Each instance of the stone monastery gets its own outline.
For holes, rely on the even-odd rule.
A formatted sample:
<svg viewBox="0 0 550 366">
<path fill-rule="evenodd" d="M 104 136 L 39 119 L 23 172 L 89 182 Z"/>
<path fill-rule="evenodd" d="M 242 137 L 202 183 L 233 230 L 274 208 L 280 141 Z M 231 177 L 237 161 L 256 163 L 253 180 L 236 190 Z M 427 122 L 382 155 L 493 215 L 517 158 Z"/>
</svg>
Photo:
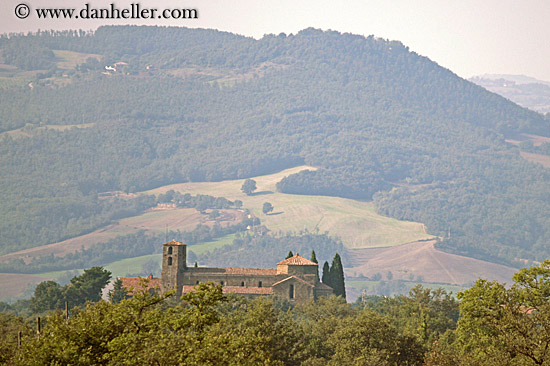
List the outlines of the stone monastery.
<svg viewBox="0 0 550 366">
<path fill-rule="evenodd" d="M 228 268 L 187 267 L 186 259 L 187 259 L 186 244 L 174 241 L 163 244 L 162 269 L 161 278 L 150 278 L 149 288 L 158 288 L 162 291 L 167 291 L 176 288 L 176 294 L 178 298 L 184 293 L 193 291 L 193 287 L 200 283 L 211 282 L 221 284 L 224 293 L 231 293 L 240 294 L 251 297 L 257 297 L 263 295 L 273 295 L 295 302 L 301 302 L 333 294 L 333 289 L 327 285 L 320 282 L 318 274 L 318 264 L 298 255 L 289 258 L 277 263 L 277 269 Z M 124 288 L 137 287 L 140 278 L 121 277 Z"/>
</svg>

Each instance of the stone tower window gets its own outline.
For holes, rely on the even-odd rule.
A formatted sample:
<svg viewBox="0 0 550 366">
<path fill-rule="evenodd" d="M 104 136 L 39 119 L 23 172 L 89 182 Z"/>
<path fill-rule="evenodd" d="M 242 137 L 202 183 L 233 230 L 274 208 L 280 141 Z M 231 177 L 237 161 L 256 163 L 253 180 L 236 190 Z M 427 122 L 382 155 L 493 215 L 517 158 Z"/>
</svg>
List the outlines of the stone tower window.
<svg viewBox="0 0 550 366">
<path fill-rule="evenodd" d="M 262 287 L 262 281 L 260 281 L 259 280 L 258 287 Z"/>
<path fill-rule="evenodd" d="M 173 252 L 173 247 L 169 247 L 168 249 L 168 253 L 170 256 Z"/>
<path fill-rule="evenodd" d="M 245 283 L 243 280 L 241 283 L 241 287 L 245 287 Z"/>
<path fill-rule="evenodd" d="M 171 266 L 172 264 L 172 257 L 168 257 L 168 265 Z"/>
<path fill-rule="evenodd" d="M 220 281 L 221 286 L 224 286 L 224 281 Z"/>
<path fill-rule="evenodd" d="M 294 286 L 295 285 L 291 284 L 289 286 L 289 299 L 294 299 Z"/>
</svg>

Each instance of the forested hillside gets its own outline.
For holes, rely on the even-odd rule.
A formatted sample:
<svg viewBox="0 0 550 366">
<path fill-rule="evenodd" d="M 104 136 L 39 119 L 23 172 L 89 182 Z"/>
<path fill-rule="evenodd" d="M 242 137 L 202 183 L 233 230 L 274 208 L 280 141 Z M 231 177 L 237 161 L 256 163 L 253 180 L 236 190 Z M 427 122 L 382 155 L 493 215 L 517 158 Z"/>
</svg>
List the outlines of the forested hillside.
<svg viewBox="0 0 550 366">
<path fill-rule="evenodd" d="M 429 232 L 447 238 L 440 244 L 445 250 L 505 263 L 520 264 L 519 259 L 542 260 L 550 255 L 550 171 L 521 159 L 518 148 L 505 143 L 505 137 L 519 132 L 550 135 L 550 121 L 458 77 L 395 41 L 307 29 L 295 35 L 269 35 L 257 40 L 211 30 L 128 26 L 99 28 L 96 32 L 44 32 L 36 35 L 1 36 L 0 95 L 0 233 L 0 253 L 48 243 L 84 233 L 148 207 L 144 199 L 99 199 L 97 193 L 118 190 L 136 192 L 166 184 L 189 181 L 212 181 L 261 175 L 304 163 L 320 168 L 316 171 L 305 171 L 282 180 L 277 186 L 281 192 L 332 195 L 367 200 L 374 199 L 381 212 L 396 218 L 424 222 Z M 86 59 L 72 68 L 60 67 L 60 49 Z M 59 130 L 58 125 L 83 127 Z M 104 68 L 121 62 L 114 71 Z"/>
</svg>

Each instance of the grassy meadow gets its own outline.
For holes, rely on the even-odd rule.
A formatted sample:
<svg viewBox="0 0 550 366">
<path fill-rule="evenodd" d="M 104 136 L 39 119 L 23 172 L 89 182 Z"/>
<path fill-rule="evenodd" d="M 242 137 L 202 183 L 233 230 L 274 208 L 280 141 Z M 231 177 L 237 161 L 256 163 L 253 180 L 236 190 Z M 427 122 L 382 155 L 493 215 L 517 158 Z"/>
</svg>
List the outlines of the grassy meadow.
<svg viewBox="0 0 550 366">
<path fill-rule="evenodd" d="M 151 194 L 159 194 L 171 190 L 178 191 L 183 193 L 202 194 L 225 197 L 231 200 L 242 200 L 244 208 L 248 209 L 256 216 L 273 232 L 289 232 L 298 233 L 305 230 L 312 232 L 327 232 L 331 235 L 340 238 L 345 246 L 349 248 L 364 248 L 393 246 L 433 237 L 425 233 L 424 225 L 420 223 L 401 221 L 376 214 L 375 206 L 370 202 L 364 202 L 336 197 L 287 194 L 276 192 L 276 183 L 286 176 L 307 169 L 316 169 L 308 166 L 300 166 L 277 173 L 253 178 L 257 183 L 257 190 L 249 197 L 240 190 L 245 179 L 215 182 L 193 183 L 184 183 L 165 186 L 145 192 Z M 273 212 L 267 215 L 262 213 L 263 202 L 270 202 L 274 208 Z"/>
</svg>

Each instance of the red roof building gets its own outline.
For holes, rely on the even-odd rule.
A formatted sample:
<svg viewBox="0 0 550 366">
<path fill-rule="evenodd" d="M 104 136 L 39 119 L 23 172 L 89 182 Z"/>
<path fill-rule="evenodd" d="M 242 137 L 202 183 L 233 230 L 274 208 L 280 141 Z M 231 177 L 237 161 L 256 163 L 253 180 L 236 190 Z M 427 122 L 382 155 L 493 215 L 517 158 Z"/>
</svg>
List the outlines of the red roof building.
<svg viewBox="0 0 550 366">
<path fill-rule="evenodd" d="M 232 293 L 255 297 L 266 295 L 272 295 L 287 299 L 292 302 L 302 302 L 316 299 L 322 296 L 330 296 L 333 292 L 332 288 L 320 282 L 318 274 L 318 264 L 298 255 L 294 256 L 277 263 L 277 269 L 187 267 L 186 259 L 186 244 L 175 241 L 163 244 L 162 274 L 160 279 L 154 278 L 149 281 L 149 288 L 157 288 L 162 292 L 171 290 L 175 288 L 178 298 L 184 293 L 192 291 L 197 284 L 211 282 L 221 284 L 224 293 Z M 140 283 L 138 278 L 122 277 L 123 285 L 126 289 L 135 288 Z"/>
</svg>

